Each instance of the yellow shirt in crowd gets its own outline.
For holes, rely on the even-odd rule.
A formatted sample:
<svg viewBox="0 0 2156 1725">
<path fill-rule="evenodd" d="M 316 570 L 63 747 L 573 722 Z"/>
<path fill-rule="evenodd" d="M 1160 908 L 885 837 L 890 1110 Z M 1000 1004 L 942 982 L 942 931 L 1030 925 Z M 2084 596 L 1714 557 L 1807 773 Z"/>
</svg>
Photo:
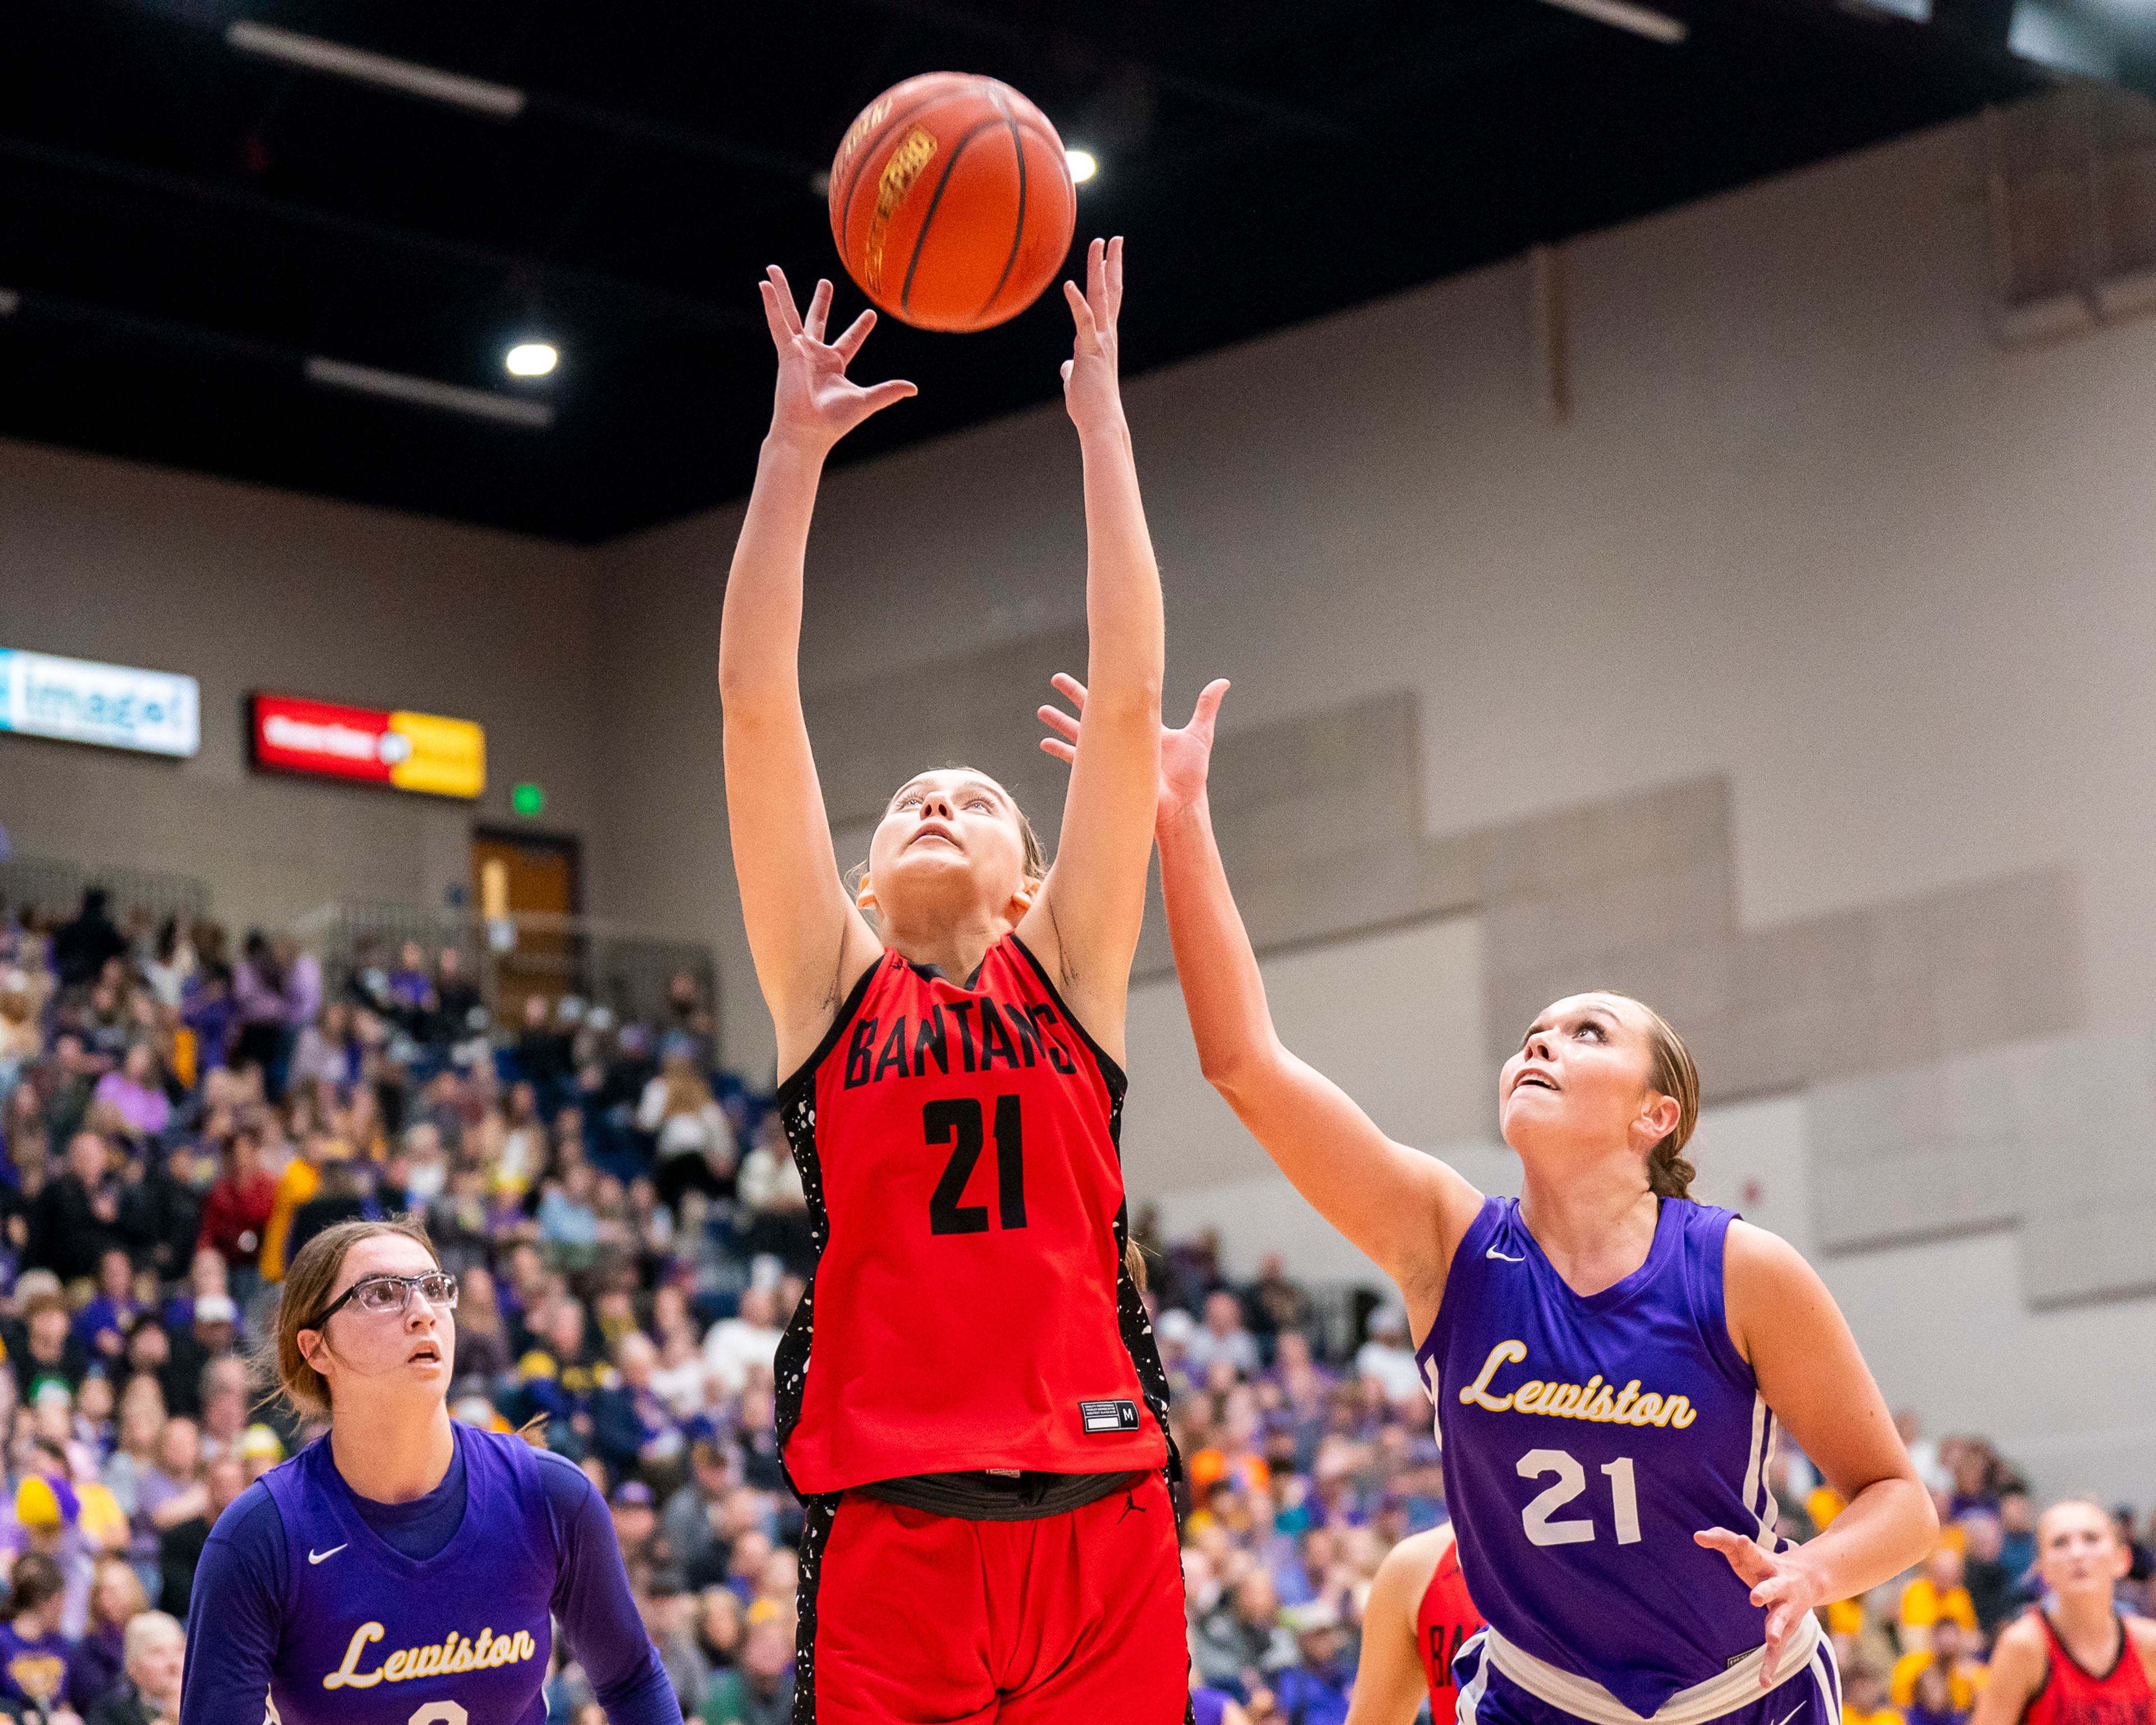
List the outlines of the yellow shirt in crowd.
<svg viewBox="0 0 2156 1725">
<path fill-rule="evenodd" d="M 1972 1708 L 1977 1694 L 1984 1686 L 1989 1672 L 1984 1666 L 1971 1661 L 1957 1660 L 1948 1671 L 1951 1705 L 1956 1712 L 1966 1712 Z M 1905 1707 L 1912 1705 L 1916 1683 L 1922 1672 L 1933 1661 L 1931 1653 L 1914 1651 L 1901 1656 L 1893 1666 L 1890 1680 L 1890 1697 L 1896 1707 Z"/>
<path fill-rule="evenodd" d="M 1965 1586 L 1956 1585 L 1942 1594 L 1928 1577 L 1921 1577 L 1906 1585 L 1900 1598 L 1899 1620 L 1906 1628 L 1927 1628 L 1943 1619 L 1951 1620 L 1969 1631 L 1975 1631 L 1979 1625 L 1971 1598 Z"/>
<path fill-rule="evenodd" d="M 1883 1707 L 1868 1713 L 1858 1710 L 1853 1704 L 1845 1702 L 1841 1714 L 1841 1725 L 1903 1725 L 1902 1716 L 1893 1708 Z"/>
<path fill-rule="evenodd" d="M 295 1155 L 277 1183 L 270 1214 L 266 1222 L 258 1261 L 260 1276 L 267 1281 L 281 1282 L 285 1271 L 285 1247 L 295 1210 L 315 1196 L 320 1186 L 320 1169 L 304 1156 Z"/>
</svg>

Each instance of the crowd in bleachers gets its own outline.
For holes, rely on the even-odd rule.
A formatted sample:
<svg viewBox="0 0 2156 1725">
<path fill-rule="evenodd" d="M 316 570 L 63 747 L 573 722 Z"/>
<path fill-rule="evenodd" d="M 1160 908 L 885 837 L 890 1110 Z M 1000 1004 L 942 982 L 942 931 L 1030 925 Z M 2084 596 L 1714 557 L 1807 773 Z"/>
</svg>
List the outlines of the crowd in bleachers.
<svg viewBox="0 0 2156 1725">
<path fill-rule="evenodd" d="M 525 999 L 493 1019 L 455 951 L 361 951 L 333 976 L 290 941 L 248 933 L 234 957 L 216 925 L 116 924 L 95 896 L 67 919 L 0 916 L 0 1425 L 6 1436 L 0 1541 L 10 1591 L 0 1612 L 0 1718 L 121 1725 L 173 1721 L 194 1566 L 214 1518 L 249 1482 L 316 1434 L 265 1390 L 249 1353 L 270 1332 L 283 1270 L 309 1237 L 341 1219 L 418 1212 L 459 1285 L 454 1416 L 529 1435 L 579 1461 L 605 1493 L 646 1624 L 690 1717 L 713 1725 L 774 1725 L 791 1714 L 798 1507 L 787 1489 L 773 1436 L 772 1359 L 810 1266 L 807 1203 L 769 1101 L 715 1070 L 711 1013 L 692 977 L 677 978 L 655 1022 L 625 1021 L 573 997 Z M 1364 1301 L 1352 1327 L 1326 1321 L 1277 1257 L 1246 1283 L 1225 1275 L 1211 1240 L 1167 1240 L 1141 1212 L 1158 1337 L 1173 1381 L 1194 1679 L 1233 1695 L 1250 1718 L 1338 1725 L 1371 1578 L 1394 1542 L 1445 1517 L 1441 1471 L 1403 1313 Z M 1967 1714 L 1991 1636 L 2030 1600 L 2033 1508 L 2013 1469 L 1978 1440 L 1929 1440 L 1906 1431 L 1939 1502 L 1946 1536 L 1923 1571 L 1830 1613 L 1856 1725 L 1948 1725 Z M 1801 1538 L 1840 1507 L 1798 1455 L 1783 1454 L 1774 1476 L 1785 1532 Z M 549 1681 L 552 1725 L 593 1725 L 603 1717 L 572 1662 Z M 2130 1589 L 2145 1604 L 2152 1560 L 2137 1538 Z"/>
</svg>

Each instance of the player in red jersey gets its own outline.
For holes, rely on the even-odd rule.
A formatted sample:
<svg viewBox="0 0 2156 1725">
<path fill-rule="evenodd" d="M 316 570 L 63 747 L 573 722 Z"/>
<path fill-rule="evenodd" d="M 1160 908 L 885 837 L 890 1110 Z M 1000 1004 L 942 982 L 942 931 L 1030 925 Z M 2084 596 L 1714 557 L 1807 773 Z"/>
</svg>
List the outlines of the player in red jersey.
<svg viewBox="0 0 2156 1725">
<path fill-rule="evenodd" d="M 1434 1725 L 1445 1725 L 1454 1718 L 1459 1693 L 1451 1672 L 1452 1658 L 1485 1622 L 1469 1595 L 1460 1570 L 1454 1531 L 1449 1523 L 1405 1538 L 1386 1557 L 1374 1577 L 1363 1615 L 1363 1644 L 1346 1725 L 1410 1725 L 1426 1696 Z"/>
<path fill-rule="evenodd" d="M 781 1457 L 808 1508 L 802 1550 L 796 1725 L 913 1721 L 1168 1725 L 1188 1709 L 1182 1583 L 1166 1467 L 1166 1382 L 1124 1254 L 1127 1238 L 1118 1145 L 1127 981 L 1142 916 L 1158 773 L 1163 610 L 1116 377 L 1122 243 L 1090 247 L 1085 292 L 1065 284 L 1076 341 L 1062 374 L 1083 457 L 1092 697 L 1053 867 L 1004 788 L 967 768 L 925 771 L 897 789 L 871 839 L 867 876 L 853 896 L 840 879 L 800 702 L 798 666 L 805 544 L 823 460 L 844 434 L 913 388 L 847 379 L 875 314 L 825 341 L 831 286 L 819 282 L 804 316 L 778 269 L 762 290 L 779 362 L 774 410 L 725 595 L 720 665 L 729 824 L 751 952 L 778 1031 L 781 1112 L 808 1199 L 817 1267 L 775 1365 Z"/>
<path fill-rule="evenodd" d="M 2093 1502 L 2072 1498 L 2053 1505 L 2040 1520 L 2037 1531 L 2038 1573 L 2053 1603 L 2031 1609 L 2000 1632 L 1990 1661 L 1989 1681 L 1979 1693 L 1970 1725 L 2156 1725 L 2156 1622 L 2118 1612 L 2114 1586 L 2130 1568 L 2131 1557 L 2109 1515 Z"/>
</svg>

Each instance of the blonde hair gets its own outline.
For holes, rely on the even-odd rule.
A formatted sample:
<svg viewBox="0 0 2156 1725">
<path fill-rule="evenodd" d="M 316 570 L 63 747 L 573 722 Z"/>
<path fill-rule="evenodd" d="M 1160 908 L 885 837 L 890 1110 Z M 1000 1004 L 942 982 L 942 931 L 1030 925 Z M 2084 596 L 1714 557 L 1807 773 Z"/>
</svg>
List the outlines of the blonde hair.
<svg viewBox="0 0 2156 1725">
<path fill-rule="evenodd" d="M 1659 1013 L 1634 997 L 1610 991 L 1595 991 L 1635 1007 L 1645 1017 L 1651 1061 L 1648 1083 L 1656 1092 L 1676 1099 L 1680 1110 L 1677 1124 L 1650 1148 L 1645 1161 L 1650 1192 L 1660 1199 L 1691 1199 L 1690 1185 L 1697 1174 L 1695 1165 L 1681 1155 L 1697 1126 L 1700 1104 L 1700 1083 L 1696 1063 L 1680 1034 Z"/>
<path fill-rule="evenodd" d="M 408 1216 L 377 1221 L 355 1220 L 333 1224 L 306 1242 L 287 1270 L 278 1304 L 273 1341 L 275 1376 L 286 1399 L 302 1414 L 320 1417 L 332 1410 L 329 1384 L 302 1353 L 297 1339 L 301 1330 L 319 1328 L 322 1308 L 328 1304 L 345 1259 L 352 1246 L 368 1238 L 394 1235 L 410 1239 L 423 1247 L 439 1266 L 439 1258 L 422 1223 Z"/>
</svg>

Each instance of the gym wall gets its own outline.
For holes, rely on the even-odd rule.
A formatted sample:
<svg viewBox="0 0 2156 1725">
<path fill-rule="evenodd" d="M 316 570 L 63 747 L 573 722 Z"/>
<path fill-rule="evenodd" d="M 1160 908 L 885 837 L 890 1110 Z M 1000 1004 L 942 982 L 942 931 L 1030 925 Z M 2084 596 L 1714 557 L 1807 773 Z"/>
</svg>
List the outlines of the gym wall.
<svg viewBox="0 0 2156 1725">
<path fill-rule="evenodd" d="M 476 812 L 506 823 L 511 782 L 535 778 L 547 788 L 549 829 L 588 833 L 593 806 L 593 574 L 586 553 L 512 536 L 0 440 L 0 645 L 190 674 L 201 681 L 201 752 L 186 762 L 0 734 L 0 814 L 17 855 L 193 874 L 210 883 L 217 912 L 238 926 L 282 921 L 334 899 L 441 906 L 445 886 L 470 881 L 472 805 L 361 787 L 255 774 L 247 764 L 245 696 L 255 689 L 476 720 L 487 727 L 490 783 Z"/>
</svg>

